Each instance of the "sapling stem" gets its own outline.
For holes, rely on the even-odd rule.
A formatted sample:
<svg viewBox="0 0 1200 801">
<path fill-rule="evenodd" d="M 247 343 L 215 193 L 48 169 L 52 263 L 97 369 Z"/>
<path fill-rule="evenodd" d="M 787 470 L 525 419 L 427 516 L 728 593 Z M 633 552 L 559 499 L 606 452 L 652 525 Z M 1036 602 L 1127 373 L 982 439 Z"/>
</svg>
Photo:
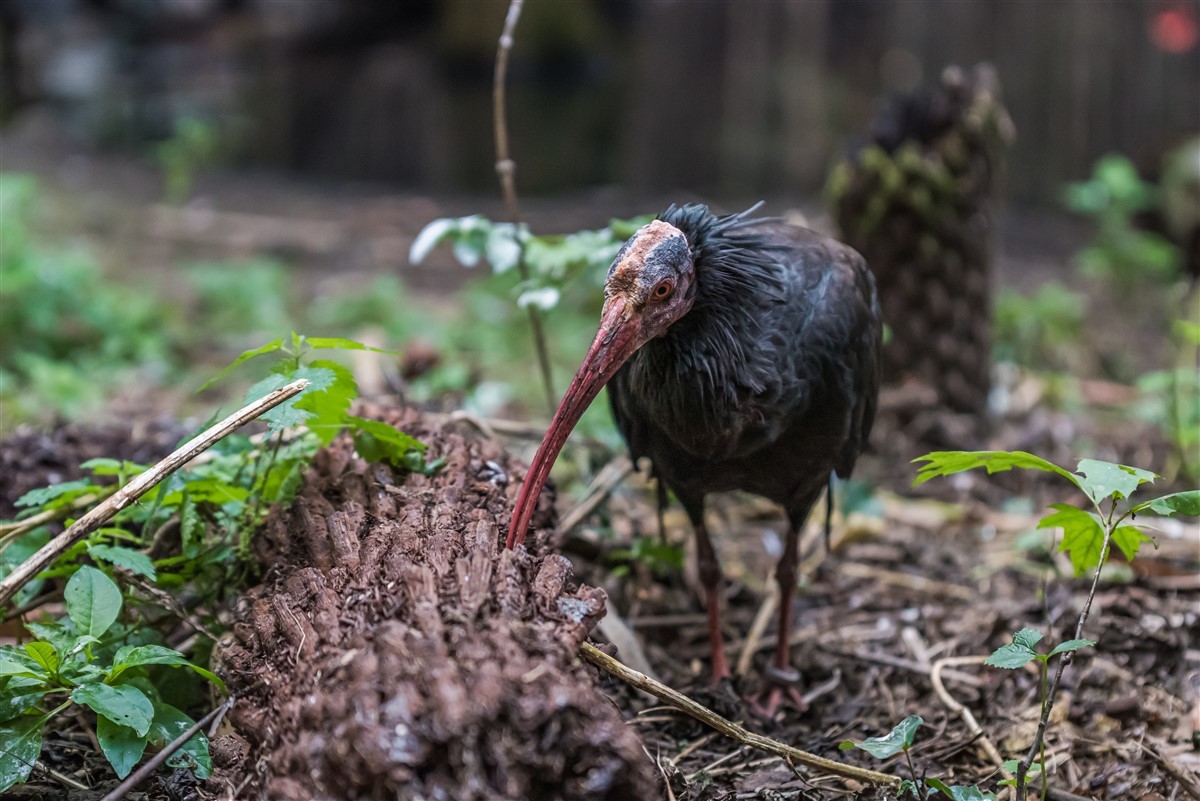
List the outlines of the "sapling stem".
<svg viewBox="0 0 1200 801">
<path fill-rule="evenodd" d="M 521 218 L 515 180 L 516 165 L 510 153 L 506 113 L 506 79 L 508 64 L 514 41 L 514 32 L 522 10 L 523 0 L 511 0 L 499 41 L 495 63 L 493 90 L 493 117 L 496 152 L 496 172 L 499 179 L 509 221 L 516 227 L 520 226 Z M 551 369 L 540 312 L 536 305 L 528 304 L 527 311 L 549 412 L 553 416 L 556 406 L 556 395 L 553 389 Z M 527 283 L 529 274 L 524 245 L 518 240 L 519 253 L 516 264 L 521 280 Z"/>
</svg>

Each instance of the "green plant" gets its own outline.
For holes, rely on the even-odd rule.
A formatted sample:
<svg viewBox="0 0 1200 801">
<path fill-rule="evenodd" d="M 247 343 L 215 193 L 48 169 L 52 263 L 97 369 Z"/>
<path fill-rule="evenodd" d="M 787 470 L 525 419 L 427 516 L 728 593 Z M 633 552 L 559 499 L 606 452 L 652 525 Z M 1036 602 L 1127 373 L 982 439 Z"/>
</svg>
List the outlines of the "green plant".
<svg viewBox="0 0 1200 801">
<path fill-rule="evenodd" d="M 217 150 L 218 138 L 215 126 L 207 121 L 196 117 L 188 116 L 177 121 L 173 136 L 158 144 L 155 154 L 163 173 L 165 194 L 168 202 L 176 204 L 184 202 L 190 195 L 196 172 L 202 167 L 211 162 Z"/>
<path fill-rule="evenodd" d="M 156 644 L 144 643 L 142 632 L 117 624 L 122 608 L 121 591 L 113 580 L 96 568 L 85 566 L 77 570 L 63 591 L 68 616 L 58 622 L 30 623 L 27 627 L 36 638 L 22 646 L 0 646 L 0 757 L 0 793 L 27 779 L 40 754 L 44 728 L 54 719 L 84 706 L 96 714 L 96 736 L 102 751 L 118 776 L 124 778 L 138 763 L 148 745 L 166 745 L 194 723 L 190 717 L 167 701 L 155 678 L 154 666 L 185 667 L 223 690 L 220 678 L 184 658 L 178 651 Z M 207 777 L 211 769 L 206 738 L 199 732 L 167 764 L 191 769 L 199 780 Z"/>
<path fill-rule="evenodd" d="M 1093 643 L 1081 637 L 1111 546 L 1116 545 L 1128 560 L 1134 559 L 1142 543 L 1151 541 L 1138 527 L 1126 522 L 1147 511 L 1163 515 L 1200 515 L 1200 490 L 1178 492 L 1135 503 L 1133 497 L 1143 484 L 1151 483 L 1160 476 L 1147 470 L 1091 459 L 1080 460 L 1075 473 L 1029 453 L 998 451 L 972 452 L 932 452 L 913 461 L 923 462 L 914 481 L 914 487 L 932 478 L 984 467 L 989 474 L 1016 469 L 1030 469 L 1056 474 L 1073 484 L 1087 499 L 1090 509 L 1070 504 L 1052 504 L 1053 513 L 1042 518 L 1037 527 L 1062 529 L 1063 535 L 1058 551 L 1067 552 L 1076 576 L 1090 569 L 1095 570 L 1087 600 L 1082 607 L 1073 638 L 1044 656 L 1032 651 L 1042 634 L 1026 628 L 989 658 L 991 663 L 1038 659 L 1045 666 L 1051 656 L 1060 655 L 1053 681 L 1046 690 L 1043 671 L 1042 711 L 1037 732 L 1026 756 L 1016 764 L 1015 790 L 1018 801 L 1025 799 L 1025 782 L 1036 755 L 1042 752 L 1046 727 L 1062 675 L 1076 649 Z"/>
<path fill-rule="evenodd" d="M 993 793 L 981 790 L 977 787 L 949 786 L 939 779 L 922 776 L 918 777 L 910 752 L 917 731 L 924 721 L 920 716 L 913 715 L 905 718 L 887 734 L 858 741 L 847 739 L 839 744 L 839 749 L 843 751 L 857 749 L 865 751 L 877 759 L 887 759 L 903 752 L 911 778 L 901 782 L 897 792 L 897 798 L 912 797 L 921 801 L 934 798 L 939 792 L 954 801 L 988 801 L 996 797 Z"/>
<path fill-rule="evenodd" d="M 1167 467 L 1167 475 L 1172 477 L 1177 471 L 1191 481 L 1200 480 L 1200 324 L 1186 320 L 1177 320 L 1172 328 L 1174 349 L 1173 367 L 1144 374 L 1138 380 L 1136 385 L 1140 395 L 1135 407 L 1136 416 L 1158 426 L 1173 447 L 1172 464 Z"/>
<path fill-rule="evenodd" d="M 1136 215 L 1156 207 L 1159 202 L 1157 187 L 1141 180 L 1129 158 L 1116 154 L 1109 154 L 1096 161 L 1090 181 L 1069 184 L 1064 194 L 1066 204 L 1072 211 L 1092 217 L 1096 225 L 1096 239 L 1078 255 L 1077 262 L 1085 274 L 1110 280 L 1122 291 L 1132 290 L 1148 278 L 1162 281 L 1176 278 L 1182 263 L 1182 255 L 1176 246 L 1158 234 L 1138 229 L 1135 225 Z"/>
<path fill-rule="evenodd" d="M 1012 670 L 1023 667 L 1031 661 L 1038 661 L 1040 669 L 1040 691 L 1041 713 L 1047 715 L 1049 663 L 1051 658 L 1095 645 L 1094 641 L 1083 639 L 1074 639 L 1062 642 L 1043 655 L 1034 649 L 1044 636 L 1042 632 L 1029 628 L 1024 628 L 1012 635 L 1012 641 L 996 650 L 985 660 L 985 664 L 994 667 Z M 1029 766 L 1029 775 L 1042 771 L 1045 764 L 1044 737 L 1039 748 L 1039 761 Z M 1013 773 L 1019 769 L 1019 760 L 1010 760 L 1005 762 L 1005 769 Z M 1016 786 L 1016 779 L 1006 779 L 1000 784 Z M 1042 799 L 1046 797 L 1047 785 L 1043 782 Z"/>
<path fill-rule="evenodd" d="M 147 368 L 160 373 L 172 368 L 176 360 L 169 313 L 150 296 L 106 282 L 95 262 L 85 251 L 40 247 L 30 233 L 39 195 L 36 181 L 29 176 L 3 172 L 0 176 L 0 403 L 8 410 L 6 426 L 23 418 L 41 418 L 49 412 L 74 416 L 88 409 L 105 391 L 128 379 L 134 368 Z"/>
<path fill-rule="evenodd" d="M 994 351 L 997 360 L 1014 362 L 1031 368 L 1061 370 L 1069 366 L 1072 349 L 1077 346 L 1082 336 L 1086 305 L 1083 297 L 1056 282 L 1048 282 L 1033 295 L 1027 297 L 1012 289 L 1006 288 L 1000 291 L 994 310 Z"/>
</svg>

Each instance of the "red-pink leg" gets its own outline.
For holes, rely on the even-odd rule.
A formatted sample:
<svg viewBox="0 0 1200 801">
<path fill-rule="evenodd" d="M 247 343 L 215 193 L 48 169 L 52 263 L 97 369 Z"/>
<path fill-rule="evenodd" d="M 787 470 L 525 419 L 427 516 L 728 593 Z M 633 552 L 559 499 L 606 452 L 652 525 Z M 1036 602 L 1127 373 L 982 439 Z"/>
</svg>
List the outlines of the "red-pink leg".
<svg viewBox="0 0 1200 801">
<path fill-rule="evenodd" d="M 731 673 L 725 654 L 720 623 L 719 592 L 722 574 L 715 552 L 703 521 L 694 524 L 697 543 L 698 567 L 699 578 L 705 591 L 709 634 L 712 659 L 712 685 L 716 686 L 724 679 L 731 678 Z"/>
<path fill-rule="evenodd" d="M 780 592 L 777 642 L 771 666 L 766 677 L 768 685 L 751 699 L 755 711 L 766 717 L 773 717 L 785 696 L 801 711 L 807 707 L 799 690 L 800 674 L 791 666 L 790 639 L 792 624 L 792 604 L 795 593 L 800 525 L 792 524 L 787 535 L 784 552 L 777 565 L 776 576 Z"/>
</svg>

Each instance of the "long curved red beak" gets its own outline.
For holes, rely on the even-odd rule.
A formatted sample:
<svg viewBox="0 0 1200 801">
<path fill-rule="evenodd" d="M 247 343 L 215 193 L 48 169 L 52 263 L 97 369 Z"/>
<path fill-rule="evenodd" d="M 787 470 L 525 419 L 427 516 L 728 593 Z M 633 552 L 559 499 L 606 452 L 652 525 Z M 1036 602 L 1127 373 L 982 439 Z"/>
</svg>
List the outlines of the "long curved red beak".
<svg viewBox="0 0 1200 801">
<path fill-rule="evenodd" d="M 515 506 L 507 540 L 508 549 L 524 541 L 527 528 L 537 504 L 537 500 L 561 449 L 577 422 L 601 389 L 640 345 L 641 319 L 627 314 L 624 301 L 614 297 L 606 303 L 597 333 L 582 363 L 563 397 L 526 476 Z"/>
</svg>

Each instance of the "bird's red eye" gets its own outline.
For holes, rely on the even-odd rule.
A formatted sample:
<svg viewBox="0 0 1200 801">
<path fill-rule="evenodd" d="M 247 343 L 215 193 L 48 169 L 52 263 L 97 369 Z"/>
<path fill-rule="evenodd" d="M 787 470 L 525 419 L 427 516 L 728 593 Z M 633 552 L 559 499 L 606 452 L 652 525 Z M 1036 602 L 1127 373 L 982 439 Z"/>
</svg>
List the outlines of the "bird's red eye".
<svg viewBox="0 0 1200 801">
<path fill-rule="evenodd" d="M 666 279 L 661 281 L 654 287 L 653 296 L 656 300 L 664 300 L 669 297 L 673 293 L 675 286 L 671 280 Z"/>
</svg>

